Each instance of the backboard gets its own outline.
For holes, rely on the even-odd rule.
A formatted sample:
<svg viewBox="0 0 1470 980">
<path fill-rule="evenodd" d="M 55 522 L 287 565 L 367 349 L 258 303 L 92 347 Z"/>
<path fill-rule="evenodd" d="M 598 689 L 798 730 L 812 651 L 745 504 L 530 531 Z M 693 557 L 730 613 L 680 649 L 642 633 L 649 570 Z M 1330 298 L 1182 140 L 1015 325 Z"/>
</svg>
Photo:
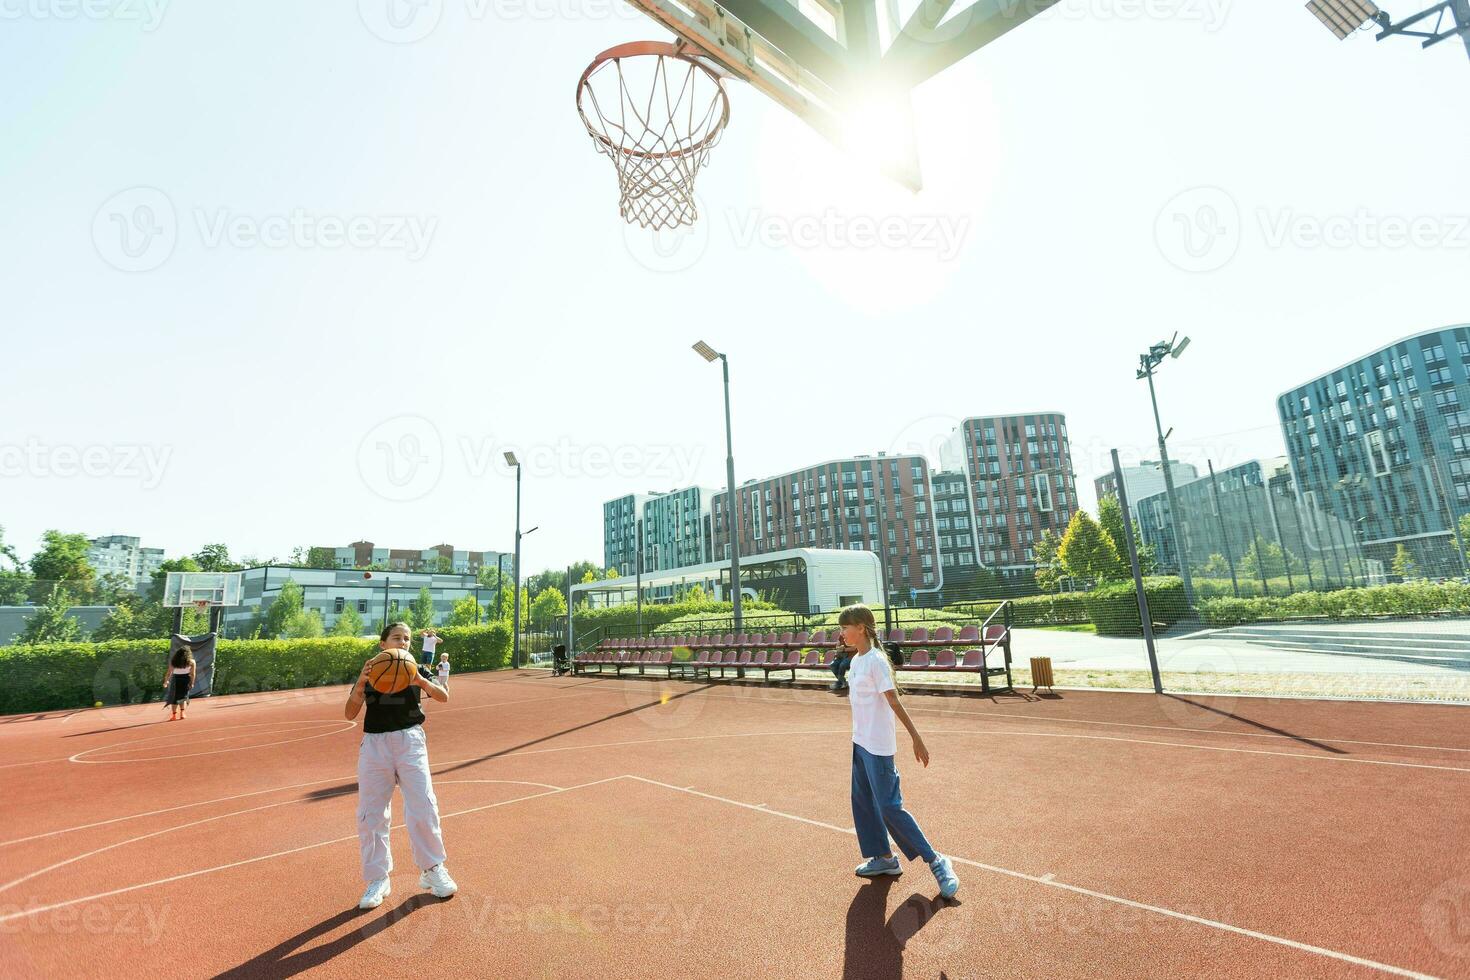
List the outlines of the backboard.
<svg viewBox="0 0 1470 980">
<path fill-rule="evenodd" d="M 627 0 L 728 74 L 740 78 L 793 113 L 840 147 L 866 156 L 886 175 L 917 192 L 922 184 L 910 100 L 914 87 L 1055 4 L 1058 0 L 906 0 L 914 9 L 905 9 L 895 0 Z"/>
<path fill-rule="evenodd" d="M 242 572 L 167 572 L 163 603 L 164 607 L 227 607 L 240 605 L 242 591 Z"/>
</svg>

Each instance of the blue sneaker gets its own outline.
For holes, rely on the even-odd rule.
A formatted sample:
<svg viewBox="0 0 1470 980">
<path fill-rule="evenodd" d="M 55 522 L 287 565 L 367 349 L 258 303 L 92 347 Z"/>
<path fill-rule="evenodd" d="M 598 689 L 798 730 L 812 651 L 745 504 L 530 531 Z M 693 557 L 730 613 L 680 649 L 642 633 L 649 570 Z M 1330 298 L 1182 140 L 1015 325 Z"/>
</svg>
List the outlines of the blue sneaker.
<svg viewBox="0 0 1470 980">
<path fill-rule="evenodd" d="M 875 857 L 856 867 L 855 872 L 858 876 L 870 878 L 886 875 L 902 875 L 902 868 L 896 857 L 885 858 Z"/>
<path fill-rule="evenodd" d="M 959 881 L 953 870 L 951 859 L 939 854 L 929 866 L 939 885 L 941 896 L 946 899 L 952 898 L 957 892 L 959 885 Z"/>
</svg>

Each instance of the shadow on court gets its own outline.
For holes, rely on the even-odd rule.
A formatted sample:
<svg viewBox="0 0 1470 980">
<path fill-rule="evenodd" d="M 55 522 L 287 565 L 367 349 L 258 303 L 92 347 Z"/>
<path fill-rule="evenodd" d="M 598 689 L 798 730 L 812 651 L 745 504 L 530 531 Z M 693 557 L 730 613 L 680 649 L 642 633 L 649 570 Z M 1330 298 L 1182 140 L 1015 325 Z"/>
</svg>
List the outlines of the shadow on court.
<svg viewBox="0 0 1470 980">
<path fill-rule="evenodd" d="M 355 909 L 345 910 L 290 938 L 241 965 L 218 975 L 229 980 L 242 980 L 246 978 L 280 978 L 291 977 L 325 963 L 394 926 L 418 909 L 442 901 L 427 894 L 418 894 L 406 899 L 393 909 L 321 946 L 296 952 L 317 938 L 355 919 L 368 917 L 376 913 Z"/>
<path fill-rule="evenodd" d="M 1245 717 L 1229 711 L 1222 710 L 1183 696 L 1166 693 L 1163 696 L 1187 705 L 1227 718 L 1242 722 L 1261 731 L 1287 738 L 1332 754 L 1349 754 L 1345 750 L 1339 749 Z"/>
<path fill-rule="evenodd" d="M 872 880 L 858 888 L 847 913 L 842 980 L 888 980 L 904 976 L 903 955 L 907 943 L 942 910 L 953 903 L 937 897 L 927 898 L 915 892 L 885 920 L 888 898 L 896 879 L 886 876 Z"/>
<path fill-rule="evenodd" d="M 142 727 L 148 727 L 164 723 L 162 718 L 156 720 L 130 725 L 119 726 L 111 728 L 98 729 L 85 732 L 69 733 L 61 737 L 68 738 L 115 732 Z"/>
<path fill-rule="evenodd" d="M 699 693 L 718 685 L 706 684 L 696 688 L 629 708 L 507 748 L 472 759 L 466 760 L 433 773 L 434 779 L 442 776 L 567 735 Z M 310 791 L 303 799 L 308 802 L 317 801 L 356 791 L 356 781 Z"/>
</svg>

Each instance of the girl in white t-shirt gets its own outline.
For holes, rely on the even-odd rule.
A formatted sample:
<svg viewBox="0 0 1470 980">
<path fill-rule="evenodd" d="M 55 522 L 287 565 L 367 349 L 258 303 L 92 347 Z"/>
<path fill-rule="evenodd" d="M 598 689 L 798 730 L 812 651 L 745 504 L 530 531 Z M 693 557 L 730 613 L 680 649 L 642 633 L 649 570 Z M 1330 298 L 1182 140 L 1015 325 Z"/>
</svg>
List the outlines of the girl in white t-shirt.
<svg viewBox="0 0 1470 980">
<path fill-rule="evenodd" d="M 916 759 L 927 768 L 929 761 L 928 750 L 898 696 L 889 659 L 878 640 L 874 616 L 865 605 L 846 607 L 839 616 L 843 644 L 853 651 L 847 678 L 853 723 L 852 802 L 854 825 L 865 863 L 855 868 L 858 876 L 901 875 L 902 866 L 889 847 L 890 833 L 908 861 L 922 856 L 935 876 L 943 898 L 952 898 L 960 886 L 949 858 L 935 852 L 912 816 L 904 809 L 895 759 L 897 745 L 895 720 L 901 720 L 911 736 Z"/>
<path fill-rule="evenodd" d="M 440 654 L 440 658 L 437 667 L 438 684 L 447 690 L 450 671 L 451 667 L 447 651 Z"/>
</svg>

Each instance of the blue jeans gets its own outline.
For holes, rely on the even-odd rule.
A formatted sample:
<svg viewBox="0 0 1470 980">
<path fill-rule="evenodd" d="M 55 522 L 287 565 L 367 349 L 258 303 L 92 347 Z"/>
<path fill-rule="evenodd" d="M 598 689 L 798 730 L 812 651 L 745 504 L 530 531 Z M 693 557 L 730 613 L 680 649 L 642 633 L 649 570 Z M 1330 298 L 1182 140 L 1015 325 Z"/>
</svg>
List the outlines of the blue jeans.
<svg viewBox="0 0 1470 980">
<path fill-rule="evenodd" d="M 904 809 L 900 789 L 900 780 L 892 756 L 876 756 L 853 743 L 852 804 L 854 823 L 862 854 L 865 858 L 880 857 L 891 852 L 889 841 L 890 832 L 907 860 L 921 857 L 930 864 L 937 856 L 913 817 Z"/>
<path fill-rule="evenodd" d="M 835 659 L 831 666 L 832 671 L 838 683 L 845 683 L 845 676 L 850 667 L 852 658 L 849 656 L 843 656 Z"/>
</svg>

